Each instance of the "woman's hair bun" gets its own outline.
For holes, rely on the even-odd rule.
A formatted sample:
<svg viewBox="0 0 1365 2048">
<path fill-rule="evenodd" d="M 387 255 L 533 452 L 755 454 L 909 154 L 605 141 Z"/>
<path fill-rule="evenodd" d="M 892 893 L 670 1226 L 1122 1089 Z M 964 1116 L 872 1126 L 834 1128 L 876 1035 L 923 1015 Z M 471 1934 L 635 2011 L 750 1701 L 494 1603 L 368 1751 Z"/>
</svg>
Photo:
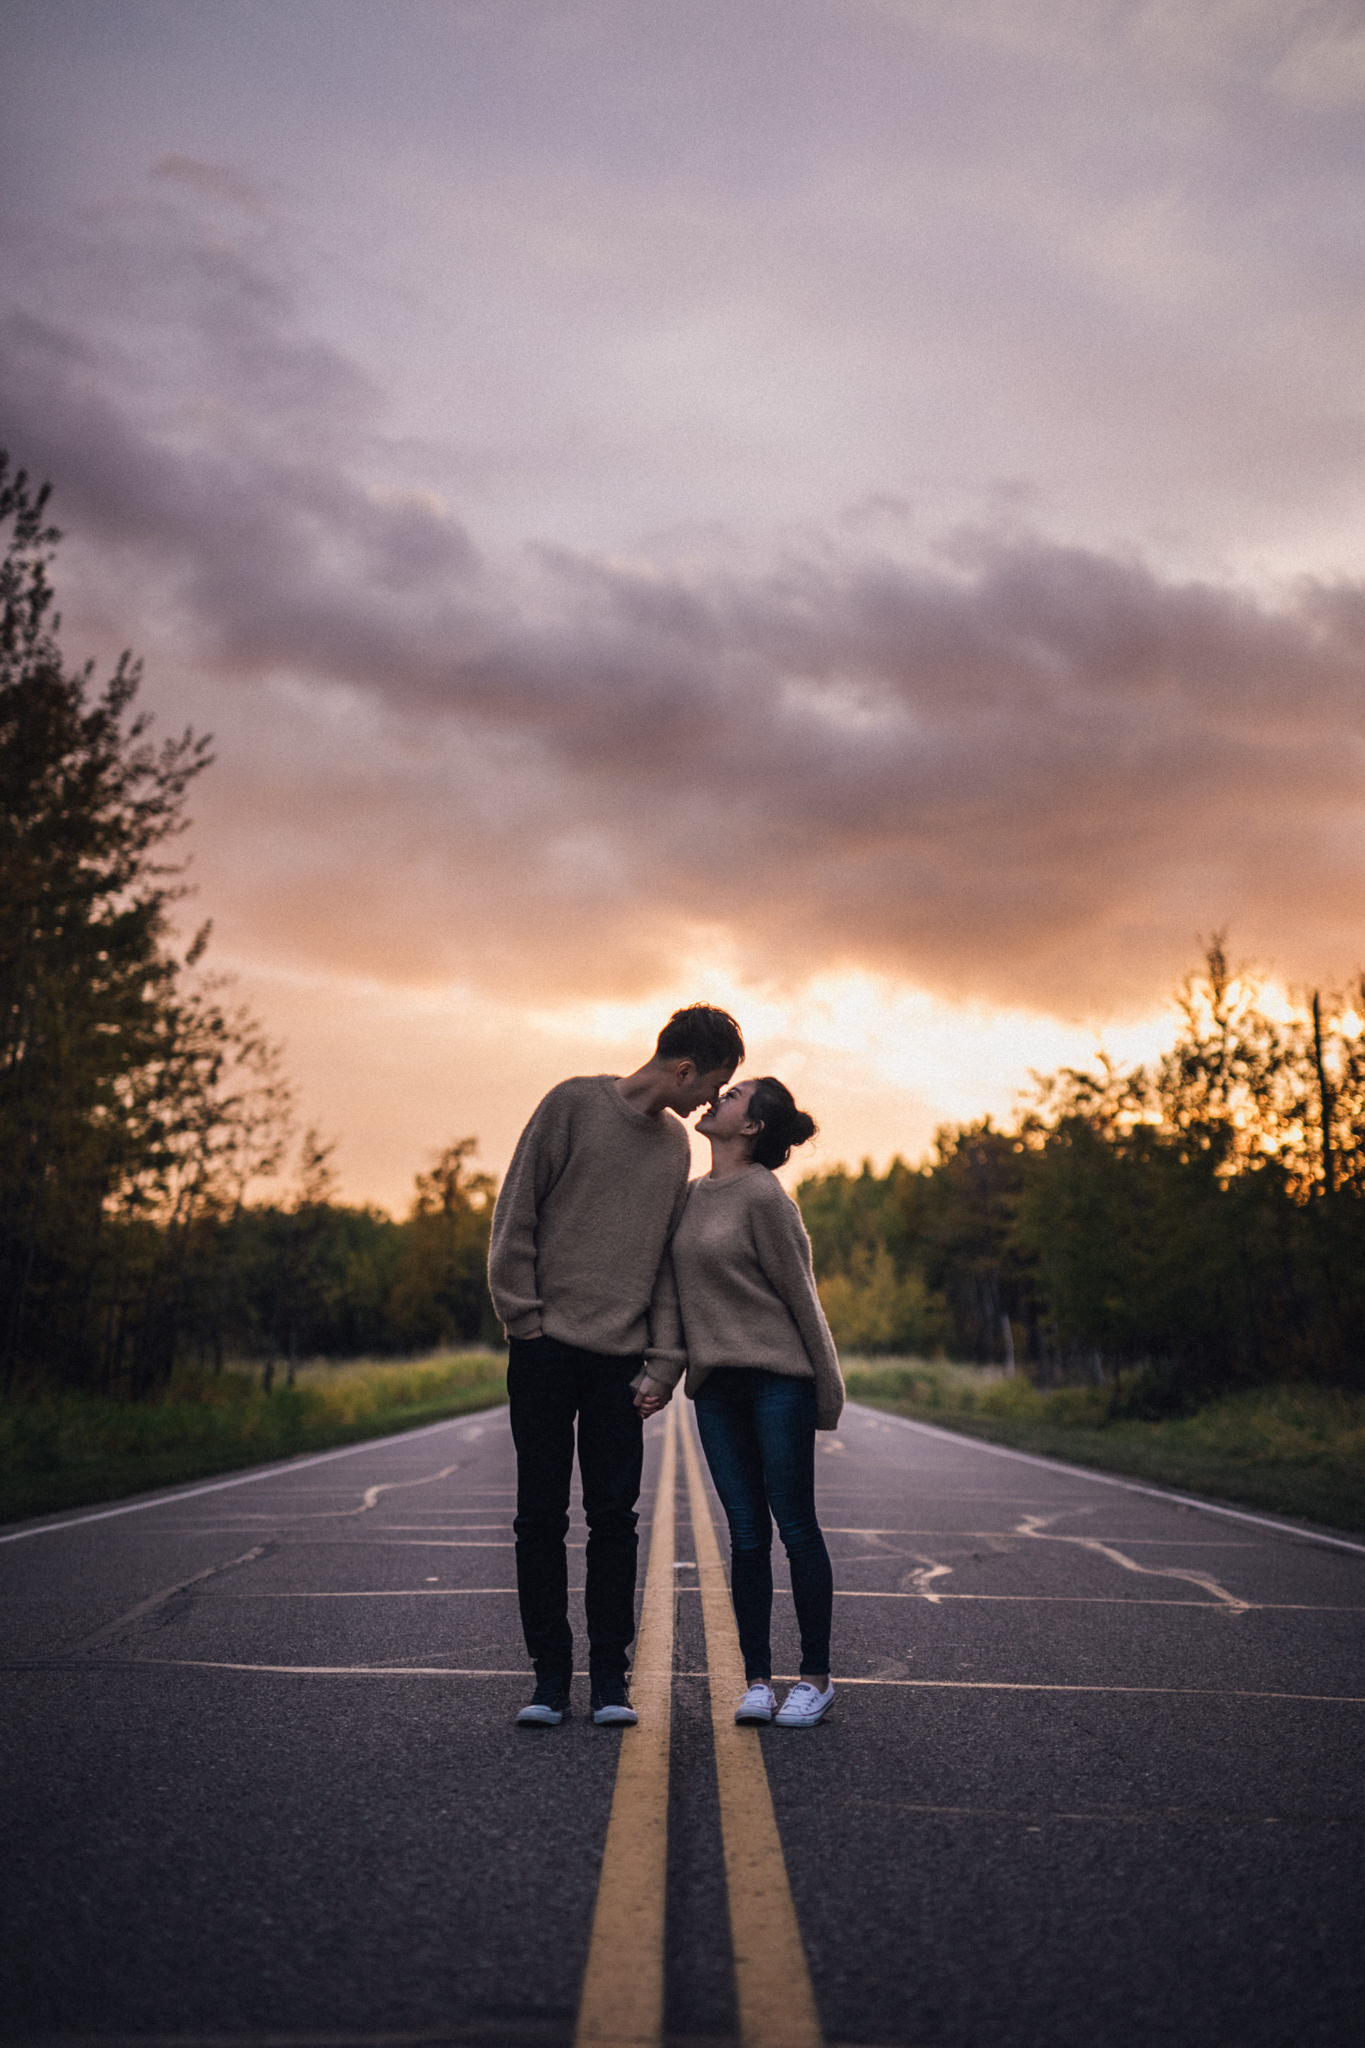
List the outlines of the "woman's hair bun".
<svg viewBox="0 0 1365 2048">
<path fill-rule="evenodd" d="M 816 1133 L 817 1127 L 813 1119 L 797 1107 L 789 1090 L 776 1077 L 766 1076 L 758 1079 L 751 1089 L 746 1106 L 748 1119 L 762 1124 L 753 1144 L 752 1157 L 756 1163 L 774 1169 L 785 1164 L 794 1146 L 808 1142 Z"/>
</svg>

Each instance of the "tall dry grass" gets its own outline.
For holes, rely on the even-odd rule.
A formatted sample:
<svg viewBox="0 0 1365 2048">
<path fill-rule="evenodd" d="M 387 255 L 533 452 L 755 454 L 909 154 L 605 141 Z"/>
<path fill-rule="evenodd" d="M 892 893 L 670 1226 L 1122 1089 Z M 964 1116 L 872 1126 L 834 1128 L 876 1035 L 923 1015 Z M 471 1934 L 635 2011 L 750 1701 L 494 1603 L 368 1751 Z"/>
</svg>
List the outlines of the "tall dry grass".
<svg viewBox="0 0 1365 2048">
<path fill-rule="evenodd" d="M 854 1399 L 1003 1443 L 1344 1529 L 1365 1529 L 1365 1394 L 1295 1383 L 1249 1388 L 1212 1399 L 1191 1413 L 1144 1419 L 1131 1414 L 1133 1386 L 1037 1389 L 1023 1376 L 1006 1377 L 1000 1368 L 975 1368 L 938 1361 L 845 1358 L 848 1391 Z"/>
<path fill-rule="evenodd" d="M 494 1404 L 505 1398 L 505 1357 L 488 1353 L 447 1353 L 408 1363 L 361 1360 L 342 1365 L 310 1364 L 299 1371 L 295 1385 L 264 1392 L 257 1376 L 239 1370 L 213 1375 L 182 1373 L 154 1401 L 133 1403 L 94 1395 L 67 1394 L 12 1401 L 0 1407 L 0 1518 L 8 1520 L 102 1500 L 416 1426 Z"/>
</svg>

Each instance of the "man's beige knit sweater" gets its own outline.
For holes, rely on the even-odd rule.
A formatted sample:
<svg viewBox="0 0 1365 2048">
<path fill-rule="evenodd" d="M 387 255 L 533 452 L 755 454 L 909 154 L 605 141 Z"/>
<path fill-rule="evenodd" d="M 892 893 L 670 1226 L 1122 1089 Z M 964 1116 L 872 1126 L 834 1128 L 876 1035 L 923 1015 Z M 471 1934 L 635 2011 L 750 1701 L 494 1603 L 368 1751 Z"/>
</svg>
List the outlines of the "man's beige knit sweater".
<svg viewBox="0 0 1365 2048">
<path fill-rule="evenodd" d="M 609 1074 L 560 1082 L 539 1104 L 518 1143 L 496 1203 L 487 1268 L 493 1303 L 509 1337 L 549 1336 L 586 1350 L 617 1356 L 641 1355 L 649 1339 L 649 1309 L 664 1248 L 685 1199 L 691 1151 L 685 1124 L 669 1111 L 647 1116 L 626 1103 Z"/>
<path fill-rule="evenodd" d="M 843 1406 L 844 1390 L 837 1354 L 816 1290 L 809 1239 L 796 1205 L 769 1169 L 752 1163 L 737 1175 L 693 1180 L 661 1274 L 654 1315 L 655 1342 L 648 1355 L 648 1374 L 663 1384 L 674 1385 L 686 1366 L 686 1393 L 693 1398 L 709 1372 L 720 1366 L 747 1367 L 816 1380 L 817 1429 L 834 1430 Z"/>
</svg>

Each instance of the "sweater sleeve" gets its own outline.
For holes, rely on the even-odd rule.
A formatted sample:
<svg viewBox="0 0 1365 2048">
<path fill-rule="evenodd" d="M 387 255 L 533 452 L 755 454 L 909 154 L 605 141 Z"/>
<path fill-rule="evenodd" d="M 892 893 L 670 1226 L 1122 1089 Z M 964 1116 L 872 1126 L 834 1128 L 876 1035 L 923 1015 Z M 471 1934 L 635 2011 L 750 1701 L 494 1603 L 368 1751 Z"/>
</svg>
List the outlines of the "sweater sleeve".
<svg viewBox="0 0 1365 2048">
<path fill-rule="evenodd" d="M 777 1186 L 776 1197 L 756 1203 L 751 1214 L 755 1248 L 766 1278 L 791 1313 L 814 1372 L 817 1400 L 816 1428 L 820 1430 L 835 1430 L 846 1398 L 836 1350 L 817 1292 L 809 1237 L 795 1203 Z"/>
<path fill-rule="evenodd" d="M 686 1369 L 687 1355 L 671 1247 L 666 1247 L 660 1265 L 650 1309 L 650 1326 L 651 1340 L 647 1348 L 645 1371 L 649 1377 L 662 1385 L 674 1388 Z"/>
<path fill-rule="evenodd" d="M 687 1369 L 687 1349 L 672 1253 L 672 1245 L 688 1203 L 692 1186 L 685 1173 L 670 1216 L 668 1237 L 658 1271 L 649 1316 L 650 1342 L 646 1351 L 646 1372 L 659 1383 L 673 1388 Z"/>
<path fill-rule="evenodd" d="M 537 1283 L 537 1223 L 540 1205 L 567 1163 L 570 1133 L 567 1103 L 557 1089 L 541 1101 L 522 1133 L 497 1199 L 491 1231 L 488 1265 L 489 1287 L 494 1306 L 509 1338 L 530 1338 L 541 1334 L 542 1305 Z"/>
</svg>

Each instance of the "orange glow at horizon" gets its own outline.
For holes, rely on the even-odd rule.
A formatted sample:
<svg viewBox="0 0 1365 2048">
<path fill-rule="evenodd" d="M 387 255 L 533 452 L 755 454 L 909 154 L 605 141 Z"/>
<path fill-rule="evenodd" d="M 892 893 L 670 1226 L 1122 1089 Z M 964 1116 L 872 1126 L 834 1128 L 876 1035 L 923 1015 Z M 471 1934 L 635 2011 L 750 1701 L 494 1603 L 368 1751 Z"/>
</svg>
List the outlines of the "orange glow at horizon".
<svg viewBox="0 0 1365 2048">
<path fill-rule="evenodd" d="M 941 1124 L 1008 1115 L 1034 1073 L 1093 1061 L 1100 1044 L 1123 1064 L 1154 1057 L 1169 1043 L 1175 1026 L 1170 1008 L 1100 1030 L 1017 1009 L 956 1004 L 861 973 L 818 976 L 799 990 L 778 992 L 699 966 L 649 998 L 522 1006 L 464 988 L 418 990 L 340 974 L 264 972 L 235 962 L 241 989 L 286 1046 L 286 1066 L 298 1085 L 302 1118 L 338 1141 L 335 1157 L 343 1198 L 404 1213 L 415 1176 L 445 1142 L 470 1134 L 479 1138 L 478 1166 L 500 1175 L 535 1101 L 555 1082 L 572 1073 L 630 1070 L 649 1056 L 657 1030 L 673 1008 L 692 1000 L 713 1000 L 732 1010 L 746 1035 L 748 1073 L 777 1072 L 816 1119 L 820 1135 L 784 1170 L 784 1180 L 870 1159 L 880 1171 L 895 1154 L 918 1162 Z M 697 1170 L 710 1158 L 703 1140 L 693 1138 Z"/>
</svg>

